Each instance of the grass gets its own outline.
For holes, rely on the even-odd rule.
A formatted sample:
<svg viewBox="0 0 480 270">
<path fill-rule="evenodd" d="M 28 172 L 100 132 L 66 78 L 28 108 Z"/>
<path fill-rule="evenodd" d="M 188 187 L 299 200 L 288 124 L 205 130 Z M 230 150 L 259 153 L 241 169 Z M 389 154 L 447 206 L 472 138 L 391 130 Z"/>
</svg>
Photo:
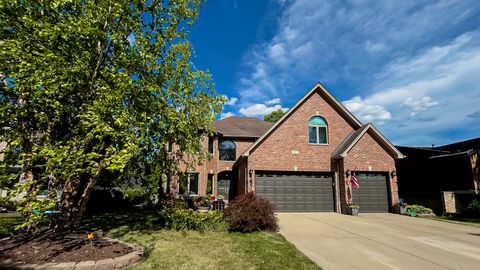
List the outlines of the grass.
<svg viewBox="0 0 480 270">
<path fill-rule="evenodd" d="M 160 217 L 153 212 L 128 212 L 124 213 L 103 214 L 86 218 L 83 228 L 102 229 L 108 236 L 139 244 L 145 248 L 145 253 L 142 261 L 129 269 L 237 269 L 241 270 L 256 269 L 322 269 L 313 262 L 279 234 L 268 232 L 259 232 L 248 234 L 220 232 L 177 231 L 162 229 L 160 225 Z M 21 217 L 0 215 L 0 235 L 8 235 L 12 227 L 22 221 Z"/>
<path fill-rule="evenodd" d="M 17 225 L 21 224 L 22 222 L 22 217 L 18 216 L 17 214 L 7 213 L 1 213 L 0 216 L 0 239 L 9 236 L 12 231 L 13 233 L 13 228 Z"/>
<path fill-rule="evenodd" d="M 86 226 L 94 224 L 108 232 L 109 236 L 121 239 L 130 242 L 139 244 L 145 248 L 144 258 L 139 264 L 129 269 L 238 269 L 322 269 L 313 262 L 282 237 L 279 233 L 259 232 L 248 234 L 221 232 L 208 232 L 163 230 L 158 226 L 159 220 L 155 214 L 124 213 L 92 218 L 86 221 Z"/>
<path fill-rule="evenodd" d="M 439 216 L 432 218 L 435 220 L 464 225 L 476 227 L 480 228 L 480 218 L 475 218 L 477 219 L 471 218 L 466 218 L 450 216 Z"/>
<path fill-rule="evenodd" d="M 146 248 L 146 259 L 131 269 L 321 269 L 311 261 L 280 235 L 275 233 L 259 232 L 248 234 L 221 232 L 206 232 L 160 230 L 149 233 L 143 233 L 136 231 L 131 231 L 119 238 L 139 244 Z"/>
</svg>

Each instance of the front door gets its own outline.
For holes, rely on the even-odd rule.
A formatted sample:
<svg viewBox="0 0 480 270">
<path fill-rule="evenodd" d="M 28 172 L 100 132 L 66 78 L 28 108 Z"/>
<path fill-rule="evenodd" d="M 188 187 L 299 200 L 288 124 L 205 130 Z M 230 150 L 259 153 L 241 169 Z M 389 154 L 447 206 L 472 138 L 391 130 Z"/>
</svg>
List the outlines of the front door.
<svg viewBox="0 0 480 270">
<path fill-rule="evenodd" d="M 224 200 L 228 201 L 229 197 L 230 187 L 231 176 L 231 172 L 223 172 L 218 175 L 217 190 L 217 196 L 220 195 L 224 197 Z"/>
</svg>

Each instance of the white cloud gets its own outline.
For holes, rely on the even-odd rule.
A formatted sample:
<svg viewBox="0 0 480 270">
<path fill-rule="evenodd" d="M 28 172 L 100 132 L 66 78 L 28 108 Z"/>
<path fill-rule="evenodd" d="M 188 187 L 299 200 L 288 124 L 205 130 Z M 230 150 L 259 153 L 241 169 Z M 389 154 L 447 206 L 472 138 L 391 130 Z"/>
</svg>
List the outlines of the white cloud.
<svg viewBox="0 0 480 270">
<path fill-rule="evenodd" d="M 266 105 L 269 105 L 280 104 L 280 100 L 281 102 L 280 98 L 274 98 L 276 99 L 272 99 L 265 102 Z"/>
<path fill-rule="evenodd" d="M 384 106 L 374 104 L 370 104 L 358 96 L 343 102 L 343 103 L 361 122 L 366 123 L 371 122 L 375 122 L 382 125 L 385 121 L 392 119 L 391 113 L 386 110 Z"/>
<path fill-rule="evenodd" d="M 480 78 L 477 73 L 480 68 L 480 32 L 471 32 L 459 36 L 443 46 L 435 46 L 417 55 L 394 62 L 386 66 L 385 71 L 378 76 L 375 83 L 379 86 L 370 94 L 358 99 L 367 104 L 373 104 L 384 107 L 392 116 L 389 121 L 381 121 L 386 124 L 381 128 L 396 144 L 415 145 L 446 144 L 454 141 L 448 137 L 457 136 L 466 139 L 477 136 L 478 130 L 471 130 L 471 126 L 480 126 L 480 121 L 475 110 L 480 102 Z M 364 112 L 360 112 L 359 118 L 363 117 Z M 355 113 L 356 106 L 351 109 Z"/>
<path fill-rule="evenodd" d="M 236 104 L 238 100 L 238 98 L 234 97 L 228 98 L 228 97 L 224 95 L 224 96 L 227 100 L 228 101 L 224 104 L 227 105 L 232 106 Z"/>
<path fill-rule="evenodd" d="M 243 115 L 248 116 L 262 116 L 270 113 L 279 109 L 280 109 L 284 112 L 288 110 L 288 108 L 284 108 L 280 105 L 279 104 L 272 106 L 268 106 L 264 104 L 255 104 L 245 108 L 241 108 L 239 112 Z"/>
<path fill-rule="evenodd" d="M 379 53 L 388 50 L 387 46 L 384 43 L 380 42 L 376 43 L 369 40 L 365 42 L 365 48 L 368 52 L 373 53 Z"/>
<path fill-rule="evenodd" d="M 284 1 L 276 8 L 277 26 L 270 38 L 252 46 L 244 55 L 236 87 L 241 107 L 245 110 L 254 104 L 268 108 L 267 104 L 257 104 L 259 100 L 270 100 L 276 98 L 290 102 L 299 99 L 314 82 L 321 81 L 338 97 L 346 101 L 360 120 L 383 124 L 382 129 L 394 143 L 416 144 L 447 143 L 448 131 L 459 130 L 465 137 L 471 125 L 480 126 L 480 119 L 473 117 L 480 101 L 480 16 L 480 6 L 461 0 L 417 1 L 352 1 L 348 2 L 315 0 L 305 1 Z"/>
<path fill-rule="evenodd" d="M 221 119 L 227 118 L 233 116 L 235 116 L 235 114 L 231 112 L 227 112 L 225 113 L 221 113 L 220 118 Z"/>
<path fill-rule="evenodd" d="M 419 112 L 424 111 L 432 107 L 436 106 L 440 104 L 438 101 L 434 101 L 430 96 L 425 96 L 423 97 L 415 99 L 410 97 L 409 97 L 404 100 L 402 104 L 410 108 L 412 112 L 411 113 L 412 117 L 413 116 Z"/>
</svg>

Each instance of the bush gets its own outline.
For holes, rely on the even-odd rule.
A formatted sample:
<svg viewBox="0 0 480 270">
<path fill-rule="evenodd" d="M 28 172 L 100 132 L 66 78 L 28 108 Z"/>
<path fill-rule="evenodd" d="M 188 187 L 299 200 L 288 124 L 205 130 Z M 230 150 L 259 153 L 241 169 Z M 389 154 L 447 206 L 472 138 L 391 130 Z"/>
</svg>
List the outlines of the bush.
<svg viewBox="0 0 480 270">
<path fill-rule="evenodd" d="M 162 202 L 162 209 L 160 213 L 165 227 L 174 230 L 186 230 L 209 231 L 225 231 L 229 228 L 223 213 L 211 210 L 209 213 L 198 213 L 191 209 L 188 209 L 186 201 L 180 200 L 166 200 Z"/>
<path fill-rule="evenodd" d="M 433 212 L 433 210 L 429 208 L 425 207 L 421 205 L 409 205 L 406 207 L 406 211 L 409 212 L 415 212 L 417 214 L 432 214 Z"/>
<path fill-rule="evenodd" d="M 228 222 L 230 231 L 249 232 L 257 231 L 261 230 L 274 231 L 278 230 L 277 218 L 276 218 L 272 204 L 267 200 L 257 196 L 252 192 L 244 195 L 241 195 L 229 203 L 229 205 L 224 212 Z"/>
<path fill-rule="evenodd" d="M 467 207 L 467 213 L 473 217 L 480 217 L 480 201 L 477 199 L 475 199 L 471 201 Z"/>
<path fill-rule="evenodd" d="M 8 200 L 8 198 L 1 198 L 0 201 L 0 207 L 6 208 L 9 211 L 16 211 L 17 204 L 13 201 L 12 200 Z"/>
</svg>

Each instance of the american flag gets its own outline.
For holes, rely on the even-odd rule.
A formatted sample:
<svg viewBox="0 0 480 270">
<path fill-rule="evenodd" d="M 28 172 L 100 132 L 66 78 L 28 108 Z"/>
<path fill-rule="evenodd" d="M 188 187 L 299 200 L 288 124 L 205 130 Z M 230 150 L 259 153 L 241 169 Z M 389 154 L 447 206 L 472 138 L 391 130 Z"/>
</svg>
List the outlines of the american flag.
<svg viewBox="0 0 480 270">
<path fill-rule="evenodd" d="M 351 180 L 350 180 L 353 187 L 355 187 L 357 189 L 361 188 L 360 187 L 358 182 L 357 179 L 355 171 L 352 172 Z"/>
</svg>

